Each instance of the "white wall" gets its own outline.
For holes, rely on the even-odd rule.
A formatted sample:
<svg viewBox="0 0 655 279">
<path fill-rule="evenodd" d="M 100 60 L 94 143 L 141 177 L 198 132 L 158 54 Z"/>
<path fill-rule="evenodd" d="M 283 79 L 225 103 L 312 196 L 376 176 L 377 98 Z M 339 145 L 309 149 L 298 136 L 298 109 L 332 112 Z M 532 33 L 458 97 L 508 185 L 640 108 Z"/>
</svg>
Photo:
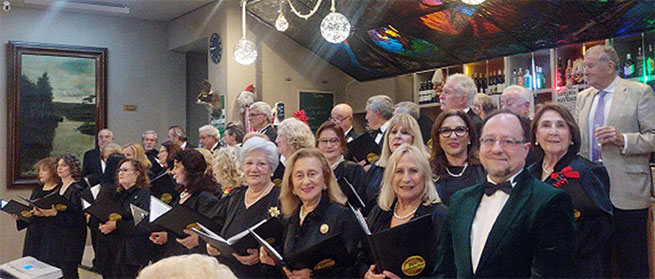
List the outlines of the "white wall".
<svg viewBox="0 0 655 279">
<path fill-rule="evenodd" d="M 185 123 L 185 63 L 184 54 L 169 51 L 166 24 L 120 18 L 68 13 L 54 13 L 40 10 L 13 8 L 10 13 L 0 13 L 0 102 L 0 146 L 6 147 L 7 115 L 6 105 L 7 95 L 6 85 L 7 83 L 6 44 L 9 40 L 47 43 L 102 47 L 108 48 L 108 82 L 107 86 L 108 126 L 115 132 L 117 142 L 121 144 L 140 140 L 140 133 L 147 129 L 155 129 L 160 135 L 160 139 L 165 138 L 168 126 L 174 123 Z M 24 232 L 17 233 L 12 220 L 5 213 L 0 215 L 0 263 L 21 257 Z M 18 194 L 28 194 L 28 191 L 6 190 L 6 151 L 0 154 L 0 198 L 14 198 Z M 125 104 L 137 105 L 137 111 L 125 113 L 122 109 Z"/>
</svg>

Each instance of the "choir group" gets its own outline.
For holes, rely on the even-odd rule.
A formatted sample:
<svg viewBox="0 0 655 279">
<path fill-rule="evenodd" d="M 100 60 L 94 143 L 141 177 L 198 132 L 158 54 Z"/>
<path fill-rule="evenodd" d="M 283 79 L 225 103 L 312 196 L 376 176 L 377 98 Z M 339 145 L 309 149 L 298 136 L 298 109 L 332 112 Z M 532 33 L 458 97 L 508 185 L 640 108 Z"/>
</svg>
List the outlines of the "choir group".
<svg viewBox="0 0 655 279">
<path fill-rule="evenodd" d="M 117 146 L 112 131 L 103 128 L 97 135 L 98 148 L 86 152 L 82 163 L 72 155 L 41 159 L 36 165 L 41 186 L 31 191 L 29 211 L 12 215 L 19 229 L 27 228 L 23 254 L 61 268 L 65 278 L 77 278 L 88 228 L 95 254 L 94 269 L 105 278 L 133 278 L 168 277 L 147 270 L 165 264 L 169 270 L 182 270 L 170 257 L 200 253 L 212 259 L 203 265 L 232 273 L 239 278 L 285 278 L 518 277 L 609 277 L 613 254 L 621 277 L 648 277 L 646 224 L 651 188 L 647 154 L 655 151 L 655 97 L 650 87 L 616 77 L 618 58 L 611 46 L 594 46 L 585 54 L 585 74 L 590 87 L 579 94 L 575 113 L 556 103 L 537 104 L 530 121 L 530 92 L 521 87 L 507 87 L 501 97 L 501 108 L 497 110 L 487 96 L 477 94 L 472 78 L 457 73 L 448 77 L 441 96 L 441 112 L 434 121 L 421 116 L 417 104 L 404 102 L 394 105 L 387 95 L 369 97 L 366 107 L 367 132 L 361 134 L 353 129 L 353 110 L 347 103 L 334 106 L 330 118 L 313 133 L 307 123 L 292 117 L 272 126 L 271 106 L 260 101 L 251 105 L 247 119 L 249 132 L 239 122 L 228 125 L 222 138 L 213 126 L 200 127 L 200 149 L 187 142 L 184 129 L 175 125 L 168 130 L 168 139 L 156 150 L 157 133 L 144 131 L 140 142 Z M 66 205 L 56 202 L 45 208 L 35 205 L 52 196 L 63 196 Z M 110 214 L 96 214 L 95 208 L 102 208 Z M 163 191 L 168 179 L 173 188 Z"/>
</svg>

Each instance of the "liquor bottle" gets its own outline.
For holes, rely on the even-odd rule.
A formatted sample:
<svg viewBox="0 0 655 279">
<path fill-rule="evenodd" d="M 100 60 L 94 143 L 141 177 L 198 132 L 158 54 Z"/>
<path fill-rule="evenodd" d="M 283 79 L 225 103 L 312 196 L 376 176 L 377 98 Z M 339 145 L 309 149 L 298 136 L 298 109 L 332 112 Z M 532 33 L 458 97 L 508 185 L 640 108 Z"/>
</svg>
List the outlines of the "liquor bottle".
<svg viewBox="0 0 655 279">
<path fill-rule="evenodd" d="M 655 73 L 655 53 L 654 53 L 652 44 L 649 44 L 649 49 L 647 53 L 645 54 L 646 56 L 645 61 L 646 59 L 646 71 L 647 75 L 654 75 Z"/>
<path fill-rule="evenodd" d="M 562 57 L 560 56 L 558 59 L 557 68 L 555 72 L 556 72 L 556 82 L 557 86 L 561 87 L 565 85 L 566 84 L 565 71 L 565 67 L 564 62 Z"/>
<path fill-rule="evenodd" d="M 540 87 L 541 89 L 546 88 L 546 84 L 545 75 L 542 67 L 539 67 L 539 73 Z"/>
<path fill-rule="evenodd" d="M 506 81 L 505 78 L 504 72 L 501 70 L 499 70 L 500 80 L 499 85 L 500 83 L 500 87 L 498 91 L 500 93 L 504 90 Z"/>
<path fill-rule="evenodd" d="M 526 69 L 523 77 L 524 85 L 525 88 L 532 89 L 532 80 L 531 76 L 530 71 L 529 69 Z"/>
<path fill-rule="evenodd" d="M 487 94 L 492 94 L 496 92 L 496 82 L 497 84 L 496 78 L 495 71 L 492 71 L 489 76 L 488 87 Z"/>
<path fill-rule="evenodd" d="M 633 77 L 634 73 L 634 63 L 631 57 L 631 55 L 629 52 L 626 56 L 626 61 L 625 61 L 623 69 L 624 69 L 624 76 L 625 78 L 629 78 Z"/>
<path fill-rule="evenodd" d="M 517 73 L 517 80 L 516 85 L 523 86 L 524 86 L 524 78 L 523 69 L 521 68 L 519 68 L 519 71 Z"/>
<path fill-rule="evenodd" d="M 643 76 L 644 74 L 643 69 L 644 71 L 643 62 L 644 64 L 644 59 L 642 49 L 640 46 L 638 49 L 638 53 L 636 59 L 635 67 L 635 71 L 634 76 Z"/>
<path fill-rule="evenodd" d="M 510 85 L 516 85 L 518 81 L 517 78 L 517 70 L 515 69 L 513 69 L 511 74 L 510 81 Z"/>
<path fill-rule="evenodd" d="M 488 91 L 488 75 L 486 73 L 483 75 L 482 82 L 483 92 L 481 93 L 487 93 Z"/>
</svg>

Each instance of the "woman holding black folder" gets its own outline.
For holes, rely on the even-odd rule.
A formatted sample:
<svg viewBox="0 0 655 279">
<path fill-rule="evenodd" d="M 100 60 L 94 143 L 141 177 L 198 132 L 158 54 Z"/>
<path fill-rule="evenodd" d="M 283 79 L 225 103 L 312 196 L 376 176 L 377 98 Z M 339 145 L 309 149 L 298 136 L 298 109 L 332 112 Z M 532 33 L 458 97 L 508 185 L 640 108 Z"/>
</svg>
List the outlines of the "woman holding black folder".
<svg viewBox="0 0 655 279">
<path fill-rule="evenodd" d="M 367 182 L 366 177 L 366 173 L 362 166 L 352 161 L 345 160 L 343 155 L 346 148 L 346 141 L 344 133 L 340 126 L 331 121 L 327 121 L 318 128 L 316 135 L 317 137 L 316 146 L 326 158 L 332 169 L 338 182 L 342 178 L 346 178 L 352 185 L 359 196 L 363 196 L 366 189 Z M 339 184 L 344 193 L 349 190 L 345 188 L 350 186 Z M 356 207 L 360 203 L 352 200 L 351 204 Z"/>
<path fill-rule="evenodd" d="M 352 213 L 351 209 L 344 207 L 347 200 L 338 185 L 328 162 L 318 149 L 312 148 L 302 148 L 292 155 L 284 175 L 280 197 L 282 212 L 287 219 L 287 223 L 284 235 L 284 243 L 280 253 L 286 258 L 293 254 L 313 246 L 338 234 L 348 255 L 341 255 L 343 259 L 350 259 L 332 266 L 318 264 L 297 270 L 291 270 L 286 267 L 282 268 L 288 278 L 305 278 L 316 277 L 339 278 L 354 278 L 355 257 L 359 251 L 358 245 L 363 236 L 363 233 Z M 269 265 L 275 265 L 274 261 L 264 250 L 260 248 L 262 262 Z"/>
<path fill-rule="evenodd" d="M 111 215 L 109 220 L 99 225 L 100 232 L 107 236 L 107 248 L 110 254 L 108 258 L 110 260 L 109 269 L 102 275 L 106 277 L 127 278 L 135 278 L 139 270 L 143 267 L 148 264 L 152 256 L 153 247 L 148 238 L 148 232 L 140 228 L 135 226 L 134 221 L 129 219 L 113 219 Z M 149 180 L 146 174 L 147 170 L 138 160 L 125 158 L 118 163 L 119 168 L 116 175 L 117 185 L 116 190 L 110 198 L 114 199 L 116 202 L 122 212 L 130 212 L 130 205 L 134 205 L 147 211 L 149 210 L 150 200 Z"/>
<path fill-rule="evenodd" d="M 207 166 L 204 158 L 202 154 L 196 150 L 192 149 L 185 149 L 176 154 L 174 160 L 174 169 L 173 171 L 175 180 L 178 185 L 179 199 L 177 206 L 183 206 L 199 213 L 222 224 L 218 218 L 219 204 L 219 200 L 215 197 L 213 193 L 217 192 L 219 188 L 211 175 L 206 173 Z M 166 245 L 162 254 L 156 256 L 156 260 L 166 257 L 192 253 L 203 253 L 205 249 L 204 244 L 201 246 L 197 234 L 190 229 L 185 229 L 184 232 L 188 234 L 182 238 L 172 239 L 175 238 L 166 231 L 154 232 L 150 235 L 150 240 L 157 245 Z"/>
<path fill-rule="evenodd" d="M 20 220 L 17 215 L 11 215 L 17 222 L 17 227 L 19 231 L 27 226 L 23 249 L 23 256 L 31 256 L 46 263 L 53 264 L 46 256 L 46 252 L 51 250 L 50 246 L 54 244 L 49 238 L 48 232 L 52 219 L 44 217 L 38 208 L 35 208 L 31 211 L 34 216 L 39 216 L 33 218 L 31 223 Z M 30 200 L 41 198 L 55 191 L 61 180 L 56 174 L 56 162 L 54 158 L 48 157 L 37 162 L 35 167 L 38 171 L 38 178 L 43 187 L 34 188 L 30 196 Z"/>
<path fill-rule="evenodd" d="M 402 144 L 409 144 L 418 148 L 425 150 L 421 133 L 418 123 L 413 117 L 408 114 L 401 113 L 393 116 L 389 121 L 389 125 L 384 134 L 384 141 L 380 157 L 377 161 L 373 163 L 367 173 L 368 184 L 365 192 L 364 201 L 366 205 L 365 215 L 375 206 L 382 182 L 382 178 L 388 161 L 393 152 Z"/>
<path fill-rule="evenodd" d="M 431 132 L 433 145 L 430 161 L 431 168 L 434 176 L 435 184 L 439 196 L 445 205 L 449 206 L 450 196 L 459 190 L 480 183 L 486 180 L 486 174 L 477 157 L 479 143 L 478 136 L 471 120 L 467 114 L 460 110 L 451 109 L 441 113 L 437 118 Z"/>
<path fill-rule="evenodd" d="M 261 137 L 253 137 L 245 142 L 241 150 L 241 162 L 247 187 L 234 188 L 225 202 L 221 215 L 226 219 L 223 228 L 219 235 L 226 239 L 244 231 L 259 222 L 279 211 L 279 199 L 280 188 L 271 181 L 273 170 L 277 168 L 279 155 L 277 147 L 270 141 Z M 259 251 L 255 249 L 247 249 L 247 255 L 241 255 L 234 253 L 230 255 L 222 255 L 217 248 L 207 245 L 207 253 L 213 256 L 218 256 L 218 261 L 228 266 L 238 278 L 260 278 L 264 276 L 262 268 L 259 262 Z"/>
<path fill-rule="evenodd" d="M 384 175 L 378 203 L 372 210 L 368 216 L 368 224 L 370 231 L 374 233 L 399 226 L 425 215 L 431 216 L 435 238 L 431 240 L 422 240 L 428 245 L 432 245 L 436 248 L 439 242 L 441 229 L 447 214 L 447 208 L 441 201 L 430 179 L 431 175 L 431 169 L 424 151 L 414 146 L 403 144 L 390 156 Z M 367 253 L 360 255 L 360 261 L 365 264 L 360 269 L 360 274 L 364 273 L 364 279 L 382 279 L 387 277 L 394 278 L 404 274 L 395 274 L 385 271 L 378 273 L 374 264 L 365 266 L 374 262 L 368 249 L 364 249 Z M 431 271 L 423 274 L 430 274 Z"/>
<path fill-rule="evenodd" d="M 81 210 L 81 196 L 82 184 L 75 180 L 81 176 L 81 168 L 79 162 L 76 157 L 70 154 L 66 154 L 58 157 L 56 170 L 61 183 L 52 189 L 46 190 L 42 193 L 56 193 L 60 195 L 70 202 L 74 206 L 70 207 L 52 205 L 51 209 L 34 209 L 34 215 L 42 218 L 43 232 L 44 239 L 41 240 L 40 247 L 44 261 L 53 265 L 61 269 L 64 278 L 79 278 L 77 270 L 78 266 L 81 262 L 86 238 L 86 225 L 85 218 Z"/>
</svg>

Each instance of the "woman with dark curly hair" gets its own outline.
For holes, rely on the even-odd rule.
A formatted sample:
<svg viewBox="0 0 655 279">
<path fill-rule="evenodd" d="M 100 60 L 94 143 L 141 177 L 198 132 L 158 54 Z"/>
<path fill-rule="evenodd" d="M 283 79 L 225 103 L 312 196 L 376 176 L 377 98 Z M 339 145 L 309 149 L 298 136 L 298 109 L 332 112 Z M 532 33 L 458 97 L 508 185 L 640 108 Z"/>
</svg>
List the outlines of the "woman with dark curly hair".
<svg viewBox="0 0 655 279">
<path fill-rule="evenodd" d="M 174 158 L 174 167 L 173 172 L 175 180 L 178 185 L 176 190 L 180 193 L 179 198 L 179 206 L 183 206 L 202 214 L 216 221 L 217 223 L 222 224 L 217 218 L 219 200 L 212 194 L 219 191 L 219 186 L 210 174 L 206 173 L 207 167 L 205 159 L 201 153 L 193 149 L 185 149 L 176 154 Z M 167 232 L 163 231 L 151 233 L 150 240 L 157 245 L 166 245 L 163 257 L 192 253 L 203 253 L 205 250 L 204 244 L 199 247 L 199 240 L 197 234 L 189 229 L 184 231 L 189 235 L 184 238 L 172 239 Z"/>
<path fill-rule="evenodd" d="M 64 278 L 78 278 L 77 266 L 81 263 L 86 237 L 86 225 L 85 218 L 81 210 L 81 196 L 82 186 L 77 180 L 81 174 L 81 168 L 78 159 L 69 153 L 57 158 L 56 170 L 57 178 L 52 177 L 54 159 L 43 159 L 38 163 L 40 180 L 44 183 L 43 188 L 33 190 L 31 199 L 37 199 L 52 193 L 56 193 L 62 196 L 72 203 L 73 207 L 55 208 L 54 204 L 51 208 L 34 208 L 32 211 L 36 219 L 31 225 L 41 236 L 37 243 L 31 243 L 24 248 L 27 255 L 33 255 L 38 259 L 62 269 Z M 25 238 L 34 239 L 34 235 L 30 235 Z"/>
</svg>

